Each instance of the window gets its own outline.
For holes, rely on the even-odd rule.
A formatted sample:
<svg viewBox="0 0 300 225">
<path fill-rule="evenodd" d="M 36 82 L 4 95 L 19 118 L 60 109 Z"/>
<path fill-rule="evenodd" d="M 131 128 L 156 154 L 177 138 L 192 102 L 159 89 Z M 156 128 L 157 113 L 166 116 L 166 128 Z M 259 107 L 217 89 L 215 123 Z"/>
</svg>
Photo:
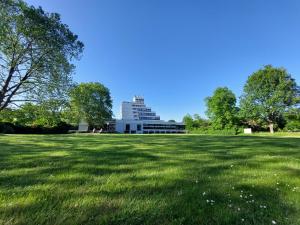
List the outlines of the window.
<svg viewBox="0 0 300 225">
<path fill-rule="evenodd" d="M 129 131 L 130 129 L 130 124 L 126 124 L 126 126 L 125 131 Z"/>
<path fill-rule="evenodd" d="M 137 124 L 137 131 L 141 131 L 141 124 Z"/>
</svg>

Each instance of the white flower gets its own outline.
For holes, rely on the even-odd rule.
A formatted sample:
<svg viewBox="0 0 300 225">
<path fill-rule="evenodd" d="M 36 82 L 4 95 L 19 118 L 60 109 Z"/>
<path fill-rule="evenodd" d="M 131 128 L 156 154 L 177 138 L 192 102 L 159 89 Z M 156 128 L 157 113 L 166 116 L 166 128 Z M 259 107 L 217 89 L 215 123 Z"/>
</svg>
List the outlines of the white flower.
<svg viewBox="0 0 300 225">
<path fill-rule="evenodd" d="M 240 208 L 237 208 L 238 211 L 240 211 Z"/>
<path fill-rule="evenodd" d="M 272 224 L 276 224 L 276 221 L 272 220 Z"/>
<path fill-rule="evenodd" d="M 206 195 L 206 192 L 203 192 L 202 194 L 203 196 Z"/>
<path fill-rule="evenodd" d="M 242 217 L 241 221 L 244 222 L 244 219 Z"/>
</svg>

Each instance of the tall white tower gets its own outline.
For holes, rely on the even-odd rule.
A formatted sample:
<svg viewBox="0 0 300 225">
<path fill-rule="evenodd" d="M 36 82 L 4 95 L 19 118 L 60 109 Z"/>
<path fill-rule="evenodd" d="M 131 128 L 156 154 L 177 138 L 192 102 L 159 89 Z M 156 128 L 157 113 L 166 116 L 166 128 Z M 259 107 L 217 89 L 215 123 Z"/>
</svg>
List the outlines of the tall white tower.
<svg viewBox="0 0 300 225">
<path fill-rule="evenodd" d="M 141 96 L 134 96 L 132 102 L 122 102 L 121 111 L 121 115 L 123 120 L 160 120 L 160 116 L 156 115 L 156 113 L 152 111 L 150 107 L 147 107 L 144 103 L 144 98 Z"/>
</svg>

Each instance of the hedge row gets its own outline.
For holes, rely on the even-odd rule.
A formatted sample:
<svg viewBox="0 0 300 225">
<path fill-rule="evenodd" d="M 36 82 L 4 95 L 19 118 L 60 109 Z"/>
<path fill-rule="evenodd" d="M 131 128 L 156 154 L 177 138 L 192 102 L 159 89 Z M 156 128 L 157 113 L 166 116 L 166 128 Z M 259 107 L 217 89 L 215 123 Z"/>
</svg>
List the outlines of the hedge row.
<svg viewBox="0 0 300 225">
<path fill-rule="evenodd" d="M 52 127 L 36 126 L 27 126 L 16 124 L 4 122 L 0 122 L 0 133 L 11 134 L 61 134 L 66 133 L 70 130 L 73 129 L 77 129 L 71 125 L 64 122 L 62 122 L 56 126 Z"/>
</svg>

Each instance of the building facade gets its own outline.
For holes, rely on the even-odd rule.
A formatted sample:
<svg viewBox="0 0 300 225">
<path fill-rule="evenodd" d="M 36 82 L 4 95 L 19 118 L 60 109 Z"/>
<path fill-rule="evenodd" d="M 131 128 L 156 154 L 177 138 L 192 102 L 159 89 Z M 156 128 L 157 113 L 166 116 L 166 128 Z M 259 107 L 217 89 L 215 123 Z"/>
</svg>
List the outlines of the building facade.
<svg viewBox="0 0 300 225">
<path fill-rule="evenodd" d="M 168 122 L 160 120 L 160 116 L 155 113 L 151 108 L 146 106 L 144 102 L 144 98 L 140 96 L 135 96 L 132 102 L 122 102 L 121 109 L 121 120 L 115 120 L 112 125 L 117 133 L 122 133 L 139 134 L 168 133 L 185 133 L 185 126 L 183 123 L 173 122 Z"/>
</svg>

